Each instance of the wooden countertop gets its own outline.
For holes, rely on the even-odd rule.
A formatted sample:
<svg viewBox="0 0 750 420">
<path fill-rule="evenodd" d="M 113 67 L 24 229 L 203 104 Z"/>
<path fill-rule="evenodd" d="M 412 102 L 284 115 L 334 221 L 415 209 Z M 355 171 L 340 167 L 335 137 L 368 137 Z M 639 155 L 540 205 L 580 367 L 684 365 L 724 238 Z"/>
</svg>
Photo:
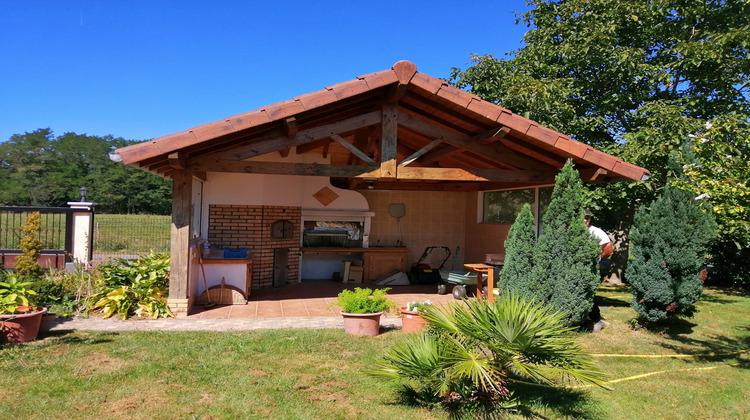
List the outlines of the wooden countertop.
<svg viewBox="0 0 750 420">
<path fill-rule="evenodd" d="M 399 252 L 408 253 L 409 249 L 405 247 L 380 247 L 358 248 L 329 247 L 328 247 L 304 247 L 299 249 L 302 253 L 317 252 L 321 253 L 325 252 L 334 253 L 387 253 Z"/>
</svg>

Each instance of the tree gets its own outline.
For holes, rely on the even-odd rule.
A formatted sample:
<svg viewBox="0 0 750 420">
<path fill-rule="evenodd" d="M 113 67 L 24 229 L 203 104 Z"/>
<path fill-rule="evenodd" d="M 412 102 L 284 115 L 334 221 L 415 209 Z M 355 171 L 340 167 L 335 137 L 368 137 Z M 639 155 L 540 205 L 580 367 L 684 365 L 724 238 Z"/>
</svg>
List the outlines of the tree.
<svg viewBox="0 0 750 420">
<path fill-rule="evenodd" d="M 589 232 L 584 223 L 584 189 L 578 173 L 573 167 L 572 161 L 568 160 L 557 176 L 551 202 L 542 219 L 542 232 L 538 239 L 534 254 L 534 263 L 531 274 L 528 289 L 537 300 L 549 304 L 567 315 L 566 321 L 571 325 L 580 325 L 587 320 L 593 304 L 595 292 L 600 283 L 600 279 L 597 268 L 597 259 L 600 250 L 596 243 L 591 240 Z"/>
<path fill-rule="evenodd" d="M 98 203 L 97 211 L 105 213 L 137 213 L 168 214 L 171 210 L 171 185 L 169 181 L 144 172 L 109 160 L 108 153 L 114 148 L 122 147 L 135 142 L 109 136 L 101 137 L 67 133 L 56 138 L 49 129 L 41 129 L 31 133 L 12 136 L 8 142 L 0 143 L 0 204 L 11 205 L 63 206 L 69 201 L 77 201 L 79 188 L 85 185 L 89 190 L 89 199 Z"/>
<path fill-rule="evenodd" d="M 530 28 L 523 39 L 525 46 L 500 60 L 489 54 L 473 56 L 473 65 L 465 70 L 454 69 L 451 80 L 455 85 L 596 147 L 646 168 L 651 172 L 649 181 L 633 184 L 620 184 L 596 188 L 597 214 L 617 216 L 603 225 L 618 238 L 627 239 L 630 220 L 639 204 L 651 202 L 668 182 L 670 174 L 666 169 L 670 152 L 679 149 L 688 134 L 694 133 L 708 121 L 736 115 L 742 122 L 750 119 L 750 20 L 750 2 L 715 0 L 688 2 L 677 0 L 528 0 L 532 9 L 518 17 Z M 612 262 L 620 272 L 628 254 L 619 251 Z"/>
<path fill-rule="evenodd" d="M 704 197 L 718 224 L 720 240 L 712 244 L 711 250 L 713 269 L 708 279 L 714 284 L 730 286 L 750 286 L 750 274 L 745 266 L 750 256 L 750 174 L 747 163 L 750 159 L 750 122 L 739 115 L 730 115 L 717 118 L 708 123 L 701 131 L 692 136 L 682 156 L 682 161 L 685 177 L 677 179 L 674 183 L 677 187 L 689 191 L 697 196 Z"/>
<path fill-rule="evenodd" d="M 660 197 L 651 204 L 650 208 L 640 207 L 635 216 L 632 238 L 635 244 L 633 251 L 635 259 L 630 266 L 629 277 L 632 288 L 633 298 L 631 305 L 638 313 L 640 320 L 648 322 L 659 322 L 675 316 L 692 316 L 695 311 L 694 303 L 699 300 L 702 290 L 702 283 L 699 277 L 699 273 L 707 255 L 708 245 L 715 235 L 716 227 L 711 214 L 703 211 L 699 201 L 689 192 L 667 186 Z"/>
<path fill-rule="evenodd" d="M 423 316 L 428 320 L 428 331 L 419 335 L 412 335 L 389 350 L 372 374 L 394 380 L 403 381 L 405 394 L 423 405 L 437 404 L 456 418 L 469 413 L 477 418 L 494 418 L 502 408 L 512 406 L 515 402 L 512 392 L 515 381 L 534 381 L 550 385 L 556 384 L 560 378 L 570 378 L 606 388 L 603 374 L 597 370 L 575 340 L 573 328 L 564 326 L 565 316 L 551 307 L 521 298 L 510 291 L 491 304 L 486 300 L 470 300 L 460 304 L 454 304 L 444 311 L 431 308 Z"/>
<path fill-rule="evenodd" d="M 505 292 L 513 292 L 521 296 L 526 296 L 528 291 L 529 276 L 534 265 L 534 251 L 536 244 L 536 231 L 534 225 L 534 218 L 530 206 L 526 203 L 518 215 L 509 232 L 507 240 L 505 242 L 505 262 L 501 271 L 498 287 Z"/>
</svg>

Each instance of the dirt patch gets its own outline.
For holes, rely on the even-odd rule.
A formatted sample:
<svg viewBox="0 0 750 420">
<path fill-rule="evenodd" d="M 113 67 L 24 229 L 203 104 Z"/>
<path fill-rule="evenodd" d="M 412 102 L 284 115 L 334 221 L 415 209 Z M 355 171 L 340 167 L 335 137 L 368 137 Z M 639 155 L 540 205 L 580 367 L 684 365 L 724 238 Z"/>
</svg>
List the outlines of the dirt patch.
<svg viewBox="0 0 750 420">
<path fill-rule="evenodd" d="M 100 352 L 95 352 L 90 354 L 86 357 L 81 359 L 79 364 L 75 372 L 75 375 L 80 376 L 84 376 L 98 374 L 105 374 L 120 371 L 124 368 L 130 365 L 129 361 L 111 356 L 111 355 Z"/>
</svg>

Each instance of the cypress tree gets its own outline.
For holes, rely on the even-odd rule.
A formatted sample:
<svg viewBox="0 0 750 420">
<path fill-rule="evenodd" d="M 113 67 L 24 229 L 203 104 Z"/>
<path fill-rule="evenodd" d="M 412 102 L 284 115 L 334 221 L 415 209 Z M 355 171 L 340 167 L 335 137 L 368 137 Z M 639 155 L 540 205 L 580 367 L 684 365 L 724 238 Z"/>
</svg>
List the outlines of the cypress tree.
<svg viewBox="0 0 750 420">
<path fill-rule="evenodd" d="M 537 300 L 548 303 L 557 309 L 567 314 L 566 322 L 570 325 L 580 325 L 587 319 L 593 305 L 595 291 L 601 281 L 597 269 L 597 258 L 600 253 L 597 244 L 591 240 L 589 232 L 584 223 L 584 189 L 578 173 L 574 168 L 572 161 L 568 160 L 556 178 L 556 182 L 549 207 L 542 220 L 542 232 L 537 241 L 533 267 L 529 289 L 535 296 Z"/>
<path fill-rule="evenodd" d="M 702 292 L 702 284 L 699 274 L 708 252 L 708 244 L 716 236 L 716 225 L 710 213 L 702 211 L 700 202 L 696 201 L 691 193 L 667 186 L 660 197 L 652 203 L 650 209 L 641 206 L 635 214 L 634 225 L 631 235 L 635 259 L 628 267 L 627 278 L 632 287 L 633 298 L 631 304 L 641 321 L 658 322 L 677 316 L 691 317 L 695 311 L 694 303 L 698 301 Z"/>
<path fill-rule="evenodd" d="M 38 278 L 44 274 L 44 269 L 39 265 L 38 260 L 43 249 L 43 245 L 38 238 L 39 233 L 41 229 L 41 216 L 39 212 L 32 212 L 27 217 L 21 229 L 24 235 L 21 240 L 19 246 L 22 253 L 17 259 L 15 265 L 16 272 L 23 277 Z"/>
<path fill-rule="evenodd" d="M 528 285 L 533 265 L 534 253 L 536 242 L 536 234 L 534 226 L 534 218 L 530 205 L 526 204 L 516 218 L 509 232 L 505 245 L 505 263 L 500 273 L 499 288 L 505 293 L 512 292 L 520 296 L 534 297 L 529 292 Z"/>
</svg>

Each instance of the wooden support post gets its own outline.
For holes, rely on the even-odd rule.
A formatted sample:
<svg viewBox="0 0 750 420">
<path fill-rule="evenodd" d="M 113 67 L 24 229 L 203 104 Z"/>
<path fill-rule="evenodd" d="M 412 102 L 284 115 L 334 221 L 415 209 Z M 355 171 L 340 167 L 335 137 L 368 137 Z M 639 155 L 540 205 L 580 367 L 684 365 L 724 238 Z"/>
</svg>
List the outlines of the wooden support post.
<svg viewBox="0 0 750 420">
<path fill-rule="evenodd" d="M 191 227 L 192 173 L 191 169 L 174 169 L 173 174 L 173 188 L 172 209 L 170 267 L 169 296 L 169 304 L 175 316 L 186 316 L 189 309 L 185 303 L 190 302 L 189 289 L 189 246 Z"/>
<path fill-rule="evenodd" d="M 398 117 L 397 106 L 394 104 L 385 104 L 382 113 L 382 132 L 381 155 L 381 177 L 386 178 L 397 178 L 397 141 Z"/>
</svg>

